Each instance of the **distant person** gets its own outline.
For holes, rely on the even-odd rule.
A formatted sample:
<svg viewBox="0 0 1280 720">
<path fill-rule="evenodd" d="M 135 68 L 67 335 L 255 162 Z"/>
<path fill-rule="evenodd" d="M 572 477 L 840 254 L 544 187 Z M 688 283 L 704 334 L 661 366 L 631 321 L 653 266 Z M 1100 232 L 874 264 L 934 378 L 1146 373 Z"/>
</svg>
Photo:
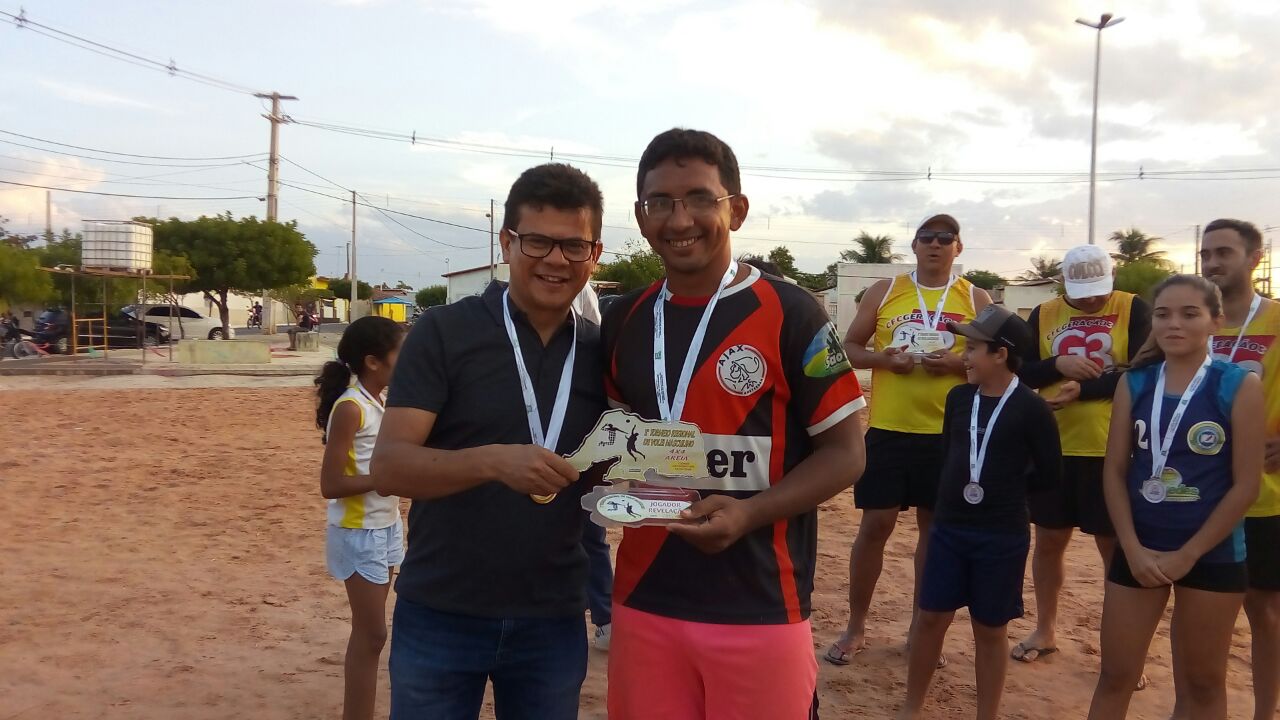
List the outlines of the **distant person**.
<svg viewBox="0 0 1280 720">
<path fill-rule="evenodd" d="M 966 371 L 960 354 L 966 343 L 947 329 L 947 322 L 969 322 L 991 301 L 987 292 L 953 273 L 953 265 L 963 249 L 959 222 L 949 214 L 934 214 L 918 227 L 911 246 L 917 262 L 916 271 L 878 281 L 868 289 L 847 332 L 844 348 L 853 367 L 872 370 L 872 393 L 866 443 L 866 471 L 854 489 L 855 506 L 864 512 L 850 553 L 849 618 L 846 629 L 823 656 L 830 664 L 844 665 L 865 648 L 867 617 L 882 568 L 886 544 L 895 527 L 900 512 L 915 507 L 918 531 L 914 563 L 915 577 L 912 606 L 918 596 L 942 462 L 941 436 L 946 398 L 952 388 L 964 382 Z"/>
<path fill-rule="evenodd" d="M 1117 544 L 1103 494 L 1103 469 L 1113 396 L 1125 369 L 1146 340 L 1150 330 L 1150 306 L 1136 295 L 1114 289 L 1114 270 L 1111 256 L 1100 246 L 1086 245 L 1070 248 L 1062 262 L 1065 297 L 1057 297 L 1034 308 L 1027 320 L 1037 340 L 1028 350 L 1018 377 L 1029 386 L 1039 390 L 1054 412 L 1062 443 L 1064 480 L 1050 491 L 1030 497 L 1030 518 L 1036 529 L 1032 566 L 1036 604 L 1036 629 L 1014 647 L 1012 658 L 1022 662 L 1033 662 L 1057 651 L 1056 627 L 1059 596 L 1065 577 L 1065 554 L 1075 527 L 1092 537 L 1103 563 L 1104 577 Z"/>
<path fill-rule="evenodd" d="M 1106 582 L 1101 631 L 1101 668 L 1089 714 L 1091 720 L 1124 718 L 1154 635 L 1164 616 L 1171 592 L 1175 599 L 1170 628 L 1175 684 L 1184 701 L 1184 718 L 1227 718 L 1226 676 L 1233 631 L 1248 585 L 1243 517 L 1258 495 L 1264 455 L 1263 389 L 1260 378 L 1237 365 L 1213 360 L 1208 343 L 1222 325 L 1222 305 L 1218 287 L 1199 276 L 1174 275 L 1155 289 L 1151 336 L 1115 393 L 1104 471 L 1106 501 L 1119 542 Z"/>
<path fill-rule="evenodd" d="M 328 499 L 327 564 L 332 577 L 345 583 L 351 611 L 351 630 L 344 661 L 344 720 L 373 718 L 380 655 L 386 640 L 385 607 L 392 569 L 403 562 L 404 545 L 398 497 L 378 495 L 368 468 L 384 411 L 382 395 L 391 378 L 404 334 L 400 325 L 382 317 L 365 317 L 354 322 L 345 330 L 337 348 L 337 360 L 326 362 L 316 380 L 318 400 L 316 424 L 324 433 L 325 448 L 320 477 L 321 495 Z"/>
<path fill-rule="evenodd" d="M 970 383 L 954 387 L 948 394 L 942 432 L 943 466 L 920 592 L 920 613 L 910 647 L 906 702 L 898 718 L 919 718 L 946 634 L 958 608 L 968 607 L 975 644 L 977 718 L 985 720 L 997 717 L 1008 661 L 1007 623 L 1023 615 L 1022 587 L 1030 539 L 1027 500 L 1032 493 L 1057 485 L 1061 471 L 1060 445 L 1051 409 L 1032 389 L 1019 383 L 1016 373 L 1027 348 L 1035 346 L 1031 329 L 1022 319 L 1000 306 L 988 305 L 971 324 L 950 324 L 948 329 L 967 338 L 964 358 Z"/>
<path fill-rule="evenodd" d="M 1241 220 L 1219 219 L 1206 224 L 1200 250 L 1202 275 L 1219 287 L 1223 297 L 1224 327 L 1213 336 L 1214 358 L 1234 363 L 1257 374 L 1263 381 L 1265 397 L 1265 449 L 1264 472 L 1258 498 L 1245 515 L 1245 537 L 1249 583 L 1243 606 L 1249 621 L 1252 647 L 1251 659 L 1255 702 L 1254 719 L 1273 719 L 1280 694 L 1280 351 L 1277 347 L 1277 337 L 1280 333 L 1280 303 L 1257 294 L 1252 281 L 1263 254 L 1261 232 L 1252 224 Z"/>
<path fill-rule="evenodd" d="M 288 329 L 287 333 L 290 339 L 288 350 L 297 350 L 296 341 L 297 334 L 301 332 L 311 332 L 315 326 L 314 316 L 300 304 L 295 304 L 294 309 L 296 324 Z"/>
</svg>

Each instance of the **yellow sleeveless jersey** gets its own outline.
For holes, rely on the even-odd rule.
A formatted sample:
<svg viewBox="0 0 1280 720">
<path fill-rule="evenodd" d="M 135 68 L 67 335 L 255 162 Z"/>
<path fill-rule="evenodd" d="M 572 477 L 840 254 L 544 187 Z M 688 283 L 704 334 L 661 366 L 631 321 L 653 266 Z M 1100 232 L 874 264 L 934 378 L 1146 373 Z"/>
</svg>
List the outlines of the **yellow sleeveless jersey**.
<svg viewBox="0 0 1280 720">
<path fill-rule="evenodd" d="M 1099 312 L 1086 313 L 1073 307 L 1060 297 L 1039 305 L 1039 356 L 1043 359 L 1069 355 L 1078 355 L 1090 358 L 1104 370 L 1126 363 L 1129 357 L 1128 338 L 1133 294 L 1115 290 Z M 1112 404 L 1110 399 L 1071 402 L 1055 413 L 1060 433 L 1063 456 L 1105 457 Z M 1042 389 L 1041 394 L 1046 398 L 1057 397 L 1064 380 Z"/>
<path fill-rule="evenodd" d="M 961 376 L 932 376 L 918 364 L 910 374 L 899 375 L 888 370 L 874 369 L 872 376 L 872 393 L 869 426 L 883 430 L 922 434 L 941 434 L 946 396 L 953 387 L 965 381 Z M 894 278 L 877 314 L 873 348 L 877 353 L 888 347 L 897 347 L 910 353 L 924 349 L 916 346 L 916 333 L 940 330 L 942 344 L 949 352 L 960 353 L 964 347 L 964 338 L 946 331 L 945 321 L 968 322 L 975 318 L 974 286 L 963 278 L 957 278 L 950 289 L 935 328 L 926 328 L 915 283 L 909 273 Z M 921 286 L 928 313 L 932 316 L 943 293 L 944 288 L 929 288 Z"/>
<path fill-rule="evenodd" d="M 1269 437 L 1280 434 L 1280 352 L 1275 348 L 1277 336 L 1280 332 L 1280 303 L 1263 298 L 1261 306 L 1241 337 L 1239 327 L 1222 329 L 1213 339 L 1213 351 L 1215 358 L 1235 363 L 1259 375 L 1263 381 L 1265 396 L 1265 435 Z M 1246 514 L 1250 517 L 1267 517 L 1280 515 L 1280 473 L 1264 473 L 1258 498 Z"/>
</svg>

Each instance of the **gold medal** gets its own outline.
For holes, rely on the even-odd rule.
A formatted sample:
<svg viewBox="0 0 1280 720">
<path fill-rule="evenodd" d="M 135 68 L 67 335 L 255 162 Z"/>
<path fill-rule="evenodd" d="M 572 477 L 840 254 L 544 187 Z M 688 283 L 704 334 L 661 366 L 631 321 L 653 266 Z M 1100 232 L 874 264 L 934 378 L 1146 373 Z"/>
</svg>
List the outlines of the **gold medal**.
<svg viewBox="0 0 1280 720">
<path fill-rule="evenodd" d="M 554 494 L 542 495 L 531 494 L 530 497 L 533 501 L 539 504 L 547 504 L 554 500 L 558 493 L 552 493 Z"/>
</svg>

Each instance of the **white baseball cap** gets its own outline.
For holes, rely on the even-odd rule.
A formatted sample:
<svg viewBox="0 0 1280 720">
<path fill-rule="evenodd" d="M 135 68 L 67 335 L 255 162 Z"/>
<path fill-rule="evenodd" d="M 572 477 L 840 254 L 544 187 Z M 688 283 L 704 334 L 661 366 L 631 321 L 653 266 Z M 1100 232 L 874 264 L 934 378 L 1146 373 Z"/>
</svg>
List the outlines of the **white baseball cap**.
<svg viewBox="0 0 1280 720">
<path fill-rule="evenodd" d="M 1063 280 L 1067 297 L 1071 299 L 1080 299 L 1107 295 L 1113 291 L 1114 283 L 1112 258 L 1104 249 L 1096 245 L 1083 245 L 1074 247 L 1067 252 L 1062 263 Z"/>
</svg>

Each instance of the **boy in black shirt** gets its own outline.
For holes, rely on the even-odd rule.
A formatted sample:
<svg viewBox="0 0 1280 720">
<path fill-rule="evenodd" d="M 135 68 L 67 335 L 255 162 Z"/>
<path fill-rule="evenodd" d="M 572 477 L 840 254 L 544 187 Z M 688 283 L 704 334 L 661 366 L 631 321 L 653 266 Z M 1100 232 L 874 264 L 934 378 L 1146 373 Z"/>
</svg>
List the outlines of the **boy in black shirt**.
<svg viewBox="0 0 1280 720">
<path fill-rule="evenodd" d="M 955 609 L 969 607 L 976 647 L 977 718 L 995 718 L 1003 688 L 1008 655 L 1007 622 L 1022 615 L 1022 583 L 1030 539 L 1027 494 L 1053 486 L 1059 481 L 1061 456 L 1057 426 L 1047 404 L 1029 387 L 1019 384 L 1015 374 L 1022 356 L 1035 340 L 1026 322 L 1000 306 L 988 305 L 970 324 L 949 324 L 949 330 L 970 339 L 963 356 L 969 384 L 955 387 L 947 396 L 942 437 L 944 459 L 919 598 L 920 613 L 911 642 L 906 702 L 898 717 L 918 718 Z"/>
</svg>

